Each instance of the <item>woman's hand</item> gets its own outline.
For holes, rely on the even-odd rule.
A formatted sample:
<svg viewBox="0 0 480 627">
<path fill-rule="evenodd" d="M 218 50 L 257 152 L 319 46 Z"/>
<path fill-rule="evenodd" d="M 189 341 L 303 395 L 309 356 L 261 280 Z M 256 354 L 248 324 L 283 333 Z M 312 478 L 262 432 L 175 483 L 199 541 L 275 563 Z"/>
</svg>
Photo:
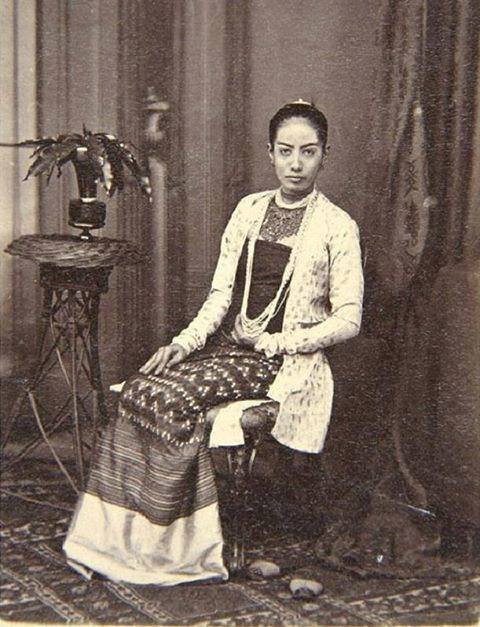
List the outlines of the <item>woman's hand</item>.
<svg viewBox="0 0 480 627">
<path fill-rule="evenodd" d="M 178 344 L 173 343 L 159 348 L 153 356 L 139 369 L 142 374 L 152 374 L 159 375 L 167 368 L 179 363 L 185 359 L 187 355 L 187 351 L 183 347 Z"/>
<path fill-rule="evenodd" d="M 231 335 L 233 339 L 237 344 L 249 346 L 253 347 L 258 340 L 260 336 L 252 338 L 245 333 L 242 326 L 240 314 L 238 314 L 235 319 L 234 328 Z"/>
</svg>

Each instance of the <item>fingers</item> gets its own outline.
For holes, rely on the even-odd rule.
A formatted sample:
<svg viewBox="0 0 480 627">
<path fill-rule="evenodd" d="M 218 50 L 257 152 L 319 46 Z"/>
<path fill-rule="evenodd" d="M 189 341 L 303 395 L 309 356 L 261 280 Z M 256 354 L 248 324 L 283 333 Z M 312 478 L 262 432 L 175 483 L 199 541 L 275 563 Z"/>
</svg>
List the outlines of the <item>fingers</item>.
<svg viewBox="0 0 480 627">
<path fill-rule="evenodd" d="M 139 371 L 144 374 L 148 374 L 155 365 L 157 360 L 158 350 L 144 365 L 139 368 Z"/>
<path fill-rule="evenodd" d="M 172 366 L 177 364 L 183 360 L 183 355 L 181 351 L 177 351 L 177 352 L 171 355 L 166 364 L 167 369 L 168 368 Z"/>
<path fill-rule="evenodd" d="M 158 348 L 157 352 L 138 370 L 143 374 L 153 374 L 158 375 L 162 373 L 165 368 L 175 365 L 184 359 L 186 355 L 185 349 L 178 345 L 169 345 Z"/>
<path fill-rule="evenodd" d="M 154 375 L 158 375 L 162 373 L 170 357 L 172 351 L 171 347 L 165 347 L 162 352 L 160 356 L 157 364 L 154 370 Z"/>
<path fill-rule="evenodd" d="M 148 374 L 155 370 L 162 362 L 165 352 L 168 347 L 160 347 L 152 356 L 139 370 L 143 374 Z"/>
<path fill-rule="evenodd" d="M 241 333 L 242 329 L 242 324 L 240 314 L 237 314 L 236 318 L 235 319 L 234 327 L 237 333 Z"/>
<path fill-rule="evenodd" d="M 254 340 L 250 336 L 246 334 L 243 328 L 240 315 L 237 315 L 232 333 L 232 336 L 235 342 L 242 345 L 251 346 L 254 344 Z"/>
<path fill-rule="evenodd" d="M 235 319 L 234 327 L 231 334 L 233 338 L 237 343 L 241 343 L 244 338 L 243 330 L 241 322 L 240 315 L 237 315 Z"/>
</svg>

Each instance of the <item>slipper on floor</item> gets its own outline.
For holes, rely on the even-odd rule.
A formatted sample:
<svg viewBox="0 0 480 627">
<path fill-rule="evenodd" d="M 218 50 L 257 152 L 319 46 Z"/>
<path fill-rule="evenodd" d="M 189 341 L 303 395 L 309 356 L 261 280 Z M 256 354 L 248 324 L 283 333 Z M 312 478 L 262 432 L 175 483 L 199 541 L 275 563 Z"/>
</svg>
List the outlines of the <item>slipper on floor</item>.
<svg viewBox="0 0 480 627">
<path fill-rule="evenodd" d="M 290 590 L 294 598 L 299 599 L 310 599 L 319 596 L 323 590 L 323 586 L 320 582 L 313 579 L 310 579 L 299 576 L 294 576 L 290 582 Z"/>
<path fill-rule="evenodd" d="M 279 566 L 273 562 L 268 561 L 264 560 L 255 560 L 248 565 L 246 571 L 249 578 L 257 580 L 270 579 L 279 576 L 281 571 Z"/>
</svg>

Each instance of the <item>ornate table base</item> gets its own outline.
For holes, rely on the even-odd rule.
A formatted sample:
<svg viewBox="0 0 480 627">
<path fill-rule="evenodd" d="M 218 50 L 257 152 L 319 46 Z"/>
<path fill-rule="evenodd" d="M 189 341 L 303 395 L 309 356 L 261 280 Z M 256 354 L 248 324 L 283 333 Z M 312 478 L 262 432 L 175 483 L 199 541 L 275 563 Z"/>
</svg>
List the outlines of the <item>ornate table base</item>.
<svg viewBox="0 0 480 627">
<path fill-rule="evenodd" d="M 40 263 L 40 281 L 44 291 L 38 354 L 33 373 L 26 382 L 3 429 L 2 448 L 8 443 L 14 424 L 22 414 L 28 401 L 40 433 L 32 437 L 12 459 L 4 460 L 4 470 L 20 461 L 43 441 L 47 444 L 57 463 L 71 485 L 77 492 L 85 487 L 85 449 L 93 447 L 98 426 L 107 419 L 107 414 L 101 378 L 98 345 L 98 313 L 101 294 L 108 291 L 108 277 L 113 267 L 92 267 L 88 268 L 62 267 L 49 263 Z M 67 389 L 67 397 L 53 414 L 49 415 L 39 397 L 40 389 L 46 378 L 55 368 L 61 376 Z M 74 480 L 57 453 L 52 443 L 52 437 L 66 422 L 72 432 L 78 481 Z M 85 437 L 88 426 L 92 434 L 91 438 Z M 91 404 L 86 401 L 91 396 Z"/>
</svg>

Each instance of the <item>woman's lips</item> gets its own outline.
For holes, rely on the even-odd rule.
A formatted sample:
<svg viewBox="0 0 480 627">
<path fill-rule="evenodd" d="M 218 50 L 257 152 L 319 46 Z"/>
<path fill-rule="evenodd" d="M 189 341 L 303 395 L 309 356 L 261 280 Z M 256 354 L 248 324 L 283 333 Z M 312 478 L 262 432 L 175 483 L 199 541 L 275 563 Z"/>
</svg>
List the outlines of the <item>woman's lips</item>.
<svg viewBox="0 0 480 627">
<path fill-rule="evenodd" d="M 289 176 L 290 177 L 286 177 L 289 181 L 296 182 L 301 182 L 303 179 L 303 177 L 299 177 Z"/>
</svg>

